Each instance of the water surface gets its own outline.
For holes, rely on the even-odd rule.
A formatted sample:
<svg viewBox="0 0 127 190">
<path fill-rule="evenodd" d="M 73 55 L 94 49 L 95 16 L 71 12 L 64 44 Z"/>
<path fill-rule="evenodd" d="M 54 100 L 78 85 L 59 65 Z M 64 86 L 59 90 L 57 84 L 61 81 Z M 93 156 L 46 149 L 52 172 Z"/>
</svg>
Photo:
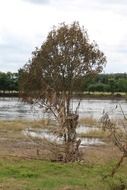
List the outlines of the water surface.
<svg viewBox="0 0 127 190">
<path fill-rule="evenodd" d="M 23 103 L 20 99 L 16 98 L 0 98 L 0 119 L 3 120 L 25 119 L 42 119 L 40 118 L 48 117 L 48 114 L 43 112 L 42 111 L 39 107 L 33 107 L 30 105 L 26 103 Z M 127 116 L 127 101 L 123 100 L 108 100 L 88 99 L 84 99 L 80 101 L 79 113 L 80 117 L 87 117 L 99 118 L 102 114 L 104 110 L 109 113 L 110 116 L 115 117 L 123 117 L 119 104 L 121 105 L 124 112 Z M 72 102 L 72 110 L 75 110 L 76 106 L 77 106 L 79 101 L 78 99 L 74 99 Z M 116 108 L 117 106 L 117 110 Z"/>
</svg>

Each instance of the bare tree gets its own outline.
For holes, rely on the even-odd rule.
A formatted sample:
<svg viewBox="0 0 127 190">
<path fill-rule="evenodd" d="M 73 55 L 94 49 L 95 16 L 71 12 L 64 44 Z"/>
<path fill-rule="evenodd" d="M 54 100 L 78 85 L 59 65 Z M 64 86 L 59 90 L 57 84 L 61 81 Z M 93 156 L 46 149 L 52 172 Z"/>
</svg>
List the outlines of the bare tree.
<svg viewBox="0 0 127 190">
<path fill-rule="evenodd" d="M 121 121 L 117 124 L 111 120 L 108 113 L 104 112 L 102 117 L 101 120 L 103 130 L 107 130 L 110 131 L 110 137 L 115 146 L 117 146 L 122 154 L 120 158 L 120 159 L 112 170 L 111 175 L 112 178 L 114 175 L 117 171 L 117 170 L 121 165 L 124 160 L 124 158 L 127 158 L 127 117 L 126 117 L 122 108 L 121 105 L 119 105 L 124 118 L 125 119 Z M 116 108 L 118 107 L 117 105 Z"/>
<path fill-rule="evenodd" d="M 96 74 L 101 72 L 106 62 L 106 58 L 104 55 L 104 53 L 99 50 L 98 45 L 94 42 L 91 43 L 88 37 L 87 31 L 82 27 L 81 28 L 78 22 L 75 22 L 70 25 L 66 25 L 65 23 L 60 24 L 58 27 L 54 27 L 48 35 L 46 41 L 42 43 L 41 47 L 36 49 L 32 54 L 32 58 L 24 67 L 20 75 L 20 90 L 24 99 L 32 103 L 37 103 L 43 108 L 52 113 L 55 118 L 62 135 L 64 139 L 65 149 L 65 157 L 62 159 L 66 162 L 70 161 L 74 161 L 78 158 L 79 154 L 79 150 L 80 140 L 77 141 L 76 136 L 76 129 L 78 122 L 79 114 L 78 116 L 77 109 L 72 111 L 71 102 L 73 96 L 73 92 L 80 90 L 82 83 L 82 79 L 89 76 L 93 76 Z"/>
</svg>

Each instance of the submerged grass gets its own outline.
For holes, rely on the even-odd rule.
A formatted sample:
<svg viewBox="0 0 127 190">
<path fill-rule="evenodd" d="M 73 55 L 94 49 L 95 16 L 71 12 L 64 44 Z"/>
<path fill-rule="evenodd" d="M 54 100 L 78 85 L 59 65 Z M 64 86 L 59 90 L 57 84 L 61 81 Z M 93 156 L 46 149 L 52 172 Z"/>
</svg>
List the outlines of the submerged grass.
<svg viewBox="0 0 127 190">
<path fill-rule="evenodd" d="M 54 127 L 54 123 L 49 120 L 36 120 L 32 121 L 26 120 L 8 120 L 8 121 L 3 120 L 1 121 L 0 122 L 0 136 L 13 137 L 21 138 L 25 138 L 23 134 L 20 132 L 27 128 L 40 129 L 40 128 L 43 129 L 52 129 Z"/>
<path fill-rule="evenodd" d="M 85 138 L 85 137 L 88 138 L 101 138 L 105 139 L 105 138 L 109 137 L 110 133 L 108 131 L 104 131 L 100 129 L 96 130 L 92 130 L 84 133 L 79 134 L 79 136 Z"/>
<path fill-rule="evenodd" d="M 15 131 L 15 130 L 19 130 L 23 129 L 27 127 L 36 128 L 40 128 L 40 127 L 42 128 L 51 127 L 52 124 L 52 126 L 54 125 L 53 121 L 46 119 L 42 120 L 36 120 L 32 121 L 26 120 L 0 120 L 0 129 L 4 127 L 7 129 L 11 129 L 10 128 Z"/>
<path fill-rule="evenodd" d="M 85 118 L 81 118 L 79 121 L 80 124 L 88 127 L 94 127 L 92 126 L 96 127 L 99 127 L 99 121 L 96 119 L 92 117 L 83 117 Z"/>
</svg>

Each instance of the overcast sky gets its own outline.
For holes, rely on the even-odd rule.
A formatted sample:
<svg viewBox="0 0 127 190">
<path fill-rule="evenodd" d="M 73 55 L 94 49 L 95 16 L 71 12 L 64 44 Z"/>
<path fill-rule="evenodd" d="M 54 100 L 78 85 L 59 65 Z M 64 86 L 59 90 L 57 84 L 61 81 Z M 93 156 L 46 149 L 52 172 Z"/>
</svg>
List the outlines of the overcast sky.
<svg viewBox="0 0 127 190">
<path fill-rule="evenodd" d="M 101 49 L 105 54 L 107 58 L 107 65 L 103 72 L 108 73 L 127 72 L 127 0 L 0 0 L 0 71 L 6 72 L 7 71 L 15 72 L 25 64 L 31 56 L 31 52 L 36 48 L 34 47 L 39 47 L 45 39 L 48 33 L 52 28 L 53 25 L 57 25 L 62 22 L 69 24 L 75 21 L 79 21 L 80 25 L 87 29 L 89 35 L 90 41 L 95 40 Z"/>
</svg>

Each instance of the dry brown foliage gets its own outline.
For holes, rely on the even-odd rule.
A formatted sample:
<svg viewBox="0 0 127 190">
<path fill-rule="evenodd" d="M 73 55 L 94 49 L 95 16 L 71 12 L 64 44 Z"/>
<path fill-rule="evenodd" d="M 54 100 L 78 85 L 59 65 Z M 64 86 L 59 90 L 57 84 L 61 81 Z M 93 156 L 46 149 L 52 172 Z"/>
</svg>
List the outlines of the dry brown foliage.
<svg viewBox="0 0 127 190">
<path fill-rule="evenodd" d="M 122 154 L 122 155 L 120 159 L 116 165 L 113 169 L 111 173 L 112 178 L 113 177 L 117 170 L 120 166 L 124 159 L 125 158 L 127 157 L 127 119 L 121 106 L 120 104 L 121 111 L 123 114 L 124 118 L 125 119 L 118 123 L 115 123 L 117 122 L 111 120 L 108 114 L 109 113 L 104 112 L 104 113 L 101 119 L 102 127 L 104 131 L 106 130 L 110 131 L 110 138 L 113 142 L 115 146 L 119 148 L 119 149 Z"/>
<path fill-rule="evenodd" d="M 106 58 L 103 52 L 100 51 L 98 46 L 95 41 L 91 43 L 88 37 L 87 30 L 86 32 L 82 26 L 81 28 L 78 22 L 74 22 L 70 25 L 66 25 L 65 23 L 60 24 L 59 27 L 54 27 L 49 33 L 45 42 L 38 48 L 32 53 L 32 59 L 24 67 L 20 72 L 20 90 L 22 98 L 33 105 L 37 104 L 38 105 L 47 112 L 50 112 L 55 119 L 61 135 L 64 139 L 65 151 L 65 155 L 64 162 L 74 161 L 78 159 L 79 155 L 79 149 L 80 141 L 77 141 L 76 136 L 76 128 L 78 124 L 78 108 L 80 104 L 78 104 L 75 110 L 72 109 L 71 102 L 73 96 L 73 92 L 81 89 L 82 79 L 89 76 L 94 77 L 94 75 L 100 73 L 103 69 L 106 62 Z"/>
</svg>

